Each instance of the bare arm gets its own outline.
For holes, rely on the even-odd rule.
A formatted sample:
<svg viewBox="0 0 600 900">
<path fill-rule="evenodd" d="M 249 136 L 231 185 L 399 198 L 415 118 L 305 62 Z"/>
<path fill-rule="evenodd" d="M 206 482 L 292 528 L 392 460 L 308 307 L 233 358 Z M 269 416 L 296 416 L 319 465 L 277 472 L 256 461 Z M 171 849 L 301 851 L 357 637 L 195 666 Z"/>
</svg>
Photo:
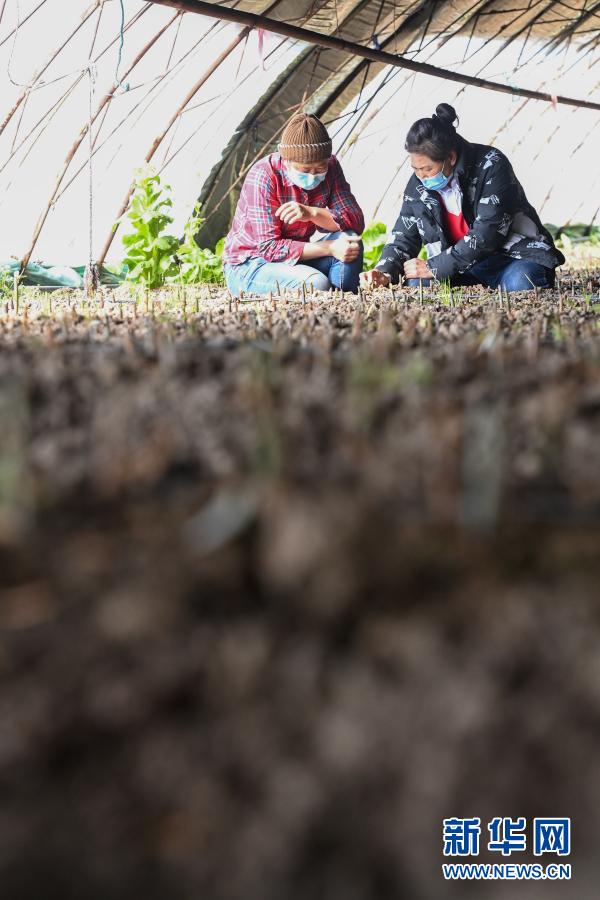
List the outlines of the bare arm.
<svg viewBox="0 0 600 900">
<path fill-rule="evenodd" d="M 278 208 L 275 215 L 285 223 L 289 225 L 299 221 L 314 223 L 319 229 L 329 232 L 339 232 L 341 228 L 328 208 L 320 207 L 314 207 L 299 203 L 295 201 L 289 201 Z"/>
<path fill-rule="evenodd" d="M 310 207 L 312 220 L 318 228 L 323 229 L 329 232 L 335 232 L 340 231 L 340 226 L 336 221 L 328 208 Z"/>
<path fill-rule="evenodd" d="M 333 255 L 332 252 L 332 244 L 335 242 L 322 240 L 324 241 L 306 242 L 301 257 L 301 261 L 321 258 Z"/>
<path fill-rule="evenodd" d="M 323 240 L 304 243 L 300 261 L 308 260 L 334 256 L 342 262 L 350 262 L 357 258 L 360 251 L 360 238 L 342 235 L 338 239 L 331 241 Z M 289 225 L 299 221 L 311 221 L 321 228 L 336 232 L 341 230 L 329 210 L 325 208 L 312 207 L 292 201 L 280 206 L 274 214 L 285 223 Z"/>
<path fill-rule="evenodd" d="M 351 263 L 360 255 L 360 238 L 342 235 L 333 241 L 322 240 L 315 242 L 309 242 L 305 243 L 303 253 L 301 260 L 307 260 L 321 258 L 327 256 L 332 256 L 344 263 Z"/>
</svg>

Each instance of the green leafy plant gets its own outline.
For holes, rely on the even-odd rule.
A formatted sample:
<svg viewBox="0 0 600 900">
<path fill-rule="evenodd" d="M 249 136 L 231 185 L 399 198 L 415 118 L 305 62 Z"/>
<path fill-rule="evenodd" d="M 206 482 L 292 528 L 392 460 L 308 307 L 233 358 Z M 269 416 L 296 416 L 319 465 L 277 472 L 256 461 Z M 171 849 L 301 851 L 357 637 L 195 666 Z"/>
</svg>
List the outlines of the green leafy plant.
<svg viewBox="0 0 600 900">
<path fill-rule="evenodd" d="M 195 237 L 205 220 L 201 214 L 201 205 L 199 201 L 195 206 L 191 216 L 184 227 L 184 238 L 177 251 L 177 256 L 181 262 L 180 271 L 176 280 L 186 284 L 194 284 L 202 282 L 209 282 L 224 285 L 223 268 L 221 258 L 225 241 L 224 237 L 219 241 L 214 252 L 207 248 L 202 248 L 197 244 Z"/>
<path fill-rule="evenodd" d="M 140 169 L 136 174 L 136 186 L 130 206 L 126 216 L 132 224 L 133 232 L 123 237 L 123 244 L 127 253 L 124 263 L 127 268 L 127 280 L 143 284 L 147 289 L 162 286 L 168 278 L 177 274 L 178 270 L 175 255 L 179 246 L 178 238 L 164 233 L 165 229 L 174 221 L 167 211 L 173 206 L 170 197 L 165 195 L 165 191 L 170 191 L 170 186 L 161 184 L 160 176 L 151 169 Z"/>
<path fill-rule="evenodd" d="M 573 243 L 589 243 L 595 245 L 600 244 L 600 226 L 579 223 L 577 224 L 569 225 L 558 227 L 552 224 L 546 224 L 545 226 L 550 232 L 559 246 L 563 243 L 569 250 Z"/>
<path fill-rule="evenodd" d="M 12 296 L 14 281 L 13 272 L 7 268 L 0 268 L 0 299 L 7 299 Z"/>
<path fill-rule="evenodd" d="M 364 271 L 369 271 L 375 267 L 380 260 L 386 241 L 387 230 L 386 225 L 380 222 L 373 222 L 364 231 L 362 237 L 364 248 Z"/>
<path fill-rule="evenodd" d="M 381 222 L 373 222 L 367 227 L 362 236 L 364 248 L 364 263 L 363 267 L 364 271 L 369 271 L 377 265 L 381 257 L 384 248 L 387 242 L 387 228 L 385 224 Z M 428 259 L 425 247 L 422 247 L 417 257 L 424 260 Z"/>
<path fill-rule="evenodd" d="M 558 227 L 549 223 L 545 226 L 551 233 L 558 249 L 562 251 L 566 258 L 568 265 L 582 268 L 586 268 L 592 265 L 597 265 L 597 261 L 600 257 L 600 226 L 579 223 Z"/>
</svg>

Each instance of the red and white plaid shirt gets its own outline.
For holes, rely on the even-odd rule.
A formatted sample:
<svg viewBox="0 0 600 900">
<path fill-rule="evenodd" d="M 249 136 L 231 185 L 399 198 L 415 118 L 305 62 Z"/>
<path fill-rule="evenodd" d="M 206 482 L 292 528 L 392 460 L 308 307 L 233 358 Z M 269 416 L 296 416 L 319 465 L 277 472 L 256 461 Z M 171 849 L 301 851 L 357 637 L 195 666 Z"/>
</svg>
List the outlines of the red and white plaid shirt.
<svg viewBox="0 0 600 900">
<path fill-rule="evenodd" d="M 294 201 L 316 207 L 327 208 L 342 231 L 353 231 L 360 235 L 364 229 L 364 216 L 345 178 L 340 164 L 334 155 L 330 158 L 326 179 L 314 189 L 306 191 L 293 184 L 288 175 L 285 163 L 277 152 L 257 162 L 249 171 L 244 182 L 230 232 L 227 236 L 222 259 L 230 265 L 236 265 L 251 258 L 260 257 L 270 262 L 284 262 L 295 265 L 300 259 L 305 245 L 318 229 L 313 222 L 298 222 L 288 225 L 274 215 L 276 211 L 283 203 Z"/>
</svg>

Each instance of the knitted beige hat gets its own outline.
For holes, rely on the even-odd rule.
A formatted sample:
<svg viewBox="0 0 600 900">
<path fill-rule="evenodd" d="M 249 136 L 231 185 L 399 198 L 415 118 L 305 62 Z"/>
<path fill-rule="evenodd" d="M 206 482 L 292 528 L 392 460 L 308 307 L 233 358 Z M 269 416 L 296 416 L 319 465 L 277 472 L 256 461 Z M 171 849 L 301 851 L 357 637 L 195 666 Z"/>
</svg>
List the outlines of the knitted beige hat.
<svg viewBox="0 0 600 900">
<path fill-rule="evenodd" d="M 293 116 L 284 129 L 279 149 L 282 158 L 288 161 L 306 164 L 317 163 L 329 159 L 332 154 L 332 142 L 326 129 L 322 122 L 314 115 L 301 113 Z"/>
</svg>

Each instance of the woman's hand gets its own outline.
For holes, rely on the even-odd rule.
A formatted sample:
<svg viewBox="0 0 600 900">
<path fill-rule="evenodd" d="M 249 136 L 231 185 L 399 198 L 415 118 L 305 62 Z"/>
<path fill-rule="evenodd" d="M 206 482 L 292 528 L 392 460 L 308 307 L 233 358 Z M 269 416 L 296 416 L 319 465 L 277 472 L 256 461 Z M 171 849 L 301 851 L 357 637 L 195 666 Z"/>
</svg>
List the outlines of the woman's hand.
<svg viewBox="0 0 600 900">
<path fill-rule="evenodd" d="M 416 279 L 432 278 L 433 274 L 428 267 L 427 262 L 419 258 L 407 260 L 404 265 L 404 273 L 407 278 Z"/>
<path fill-rule="evenodd" d="M 361 286 L 365 288 L 380 287 L 387 287 L 391 282 L 391 277 L 387 274 L 375 269 L 361 273 L 360 278 Z"/>
<path fill-rule="evenodd" d="M 360 238 L 356 238 L 346 235 L 342 235 L 337 239 L 330 242 L 331 246 L 331 253 L 335 258 L 344 263 L 350 263 L 356 260 L 360 252 Z"/>
<path fill-rule="evenodd" d="M 276 210 L 275 215 L 281 219 L 285 223 L 289 225 L 299 222 L 308 222 L 314 219 L 315 210 L 311 207 L 295 201 L 291 201 L 282 205 Z"/>
</svg>

